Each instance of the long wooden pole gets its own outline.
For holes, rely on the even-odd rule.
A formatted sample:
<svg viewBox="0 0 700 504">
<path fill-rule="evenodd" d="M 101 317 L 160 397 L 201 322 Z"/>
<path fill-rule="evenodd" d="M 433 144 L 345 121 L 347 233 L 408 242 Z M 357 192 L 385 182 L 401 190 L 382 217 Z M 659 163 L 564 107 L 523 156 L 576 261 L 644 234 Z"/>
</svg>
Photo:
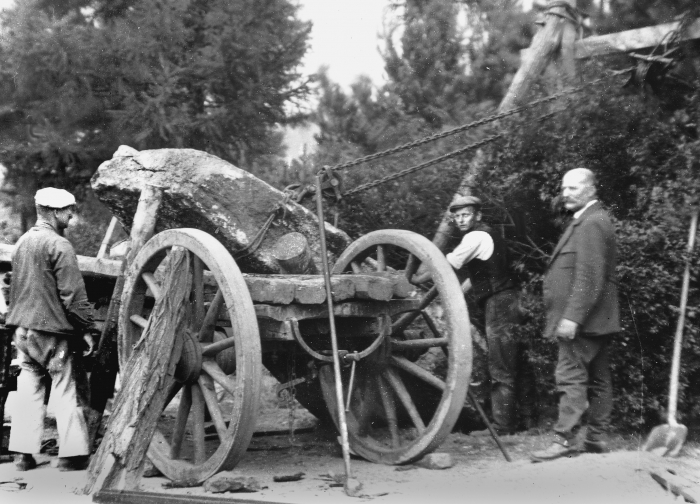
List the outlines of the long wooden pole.
<svg viewBox="0 0 700 504">
<path fill-rule="evenodd" d="M 568 47 L 574 42 L 576 29 L 569 20 L 564 17 L 567 13 L 565 7 L 555 7 L 548 11 L 544 27 L 534 35 L 530 48 L 525 52 L 525 57 L 508 90 L 498 108 L 498 113 L 509 111 L 521 104 L 526 97 L 532 85 L 536 80 L 560 53 L 561 44 L 564 39 Z M 439 249 L 444 250 L 448 243 L 452 232 L 451 216 L 446 211 L 432 241 Z M 455 198 L 459 195 L 470 195 L 476 178 L 482 165 L 477 158 L 469 168 L 461 183 Z M 562 65 L 568 74 L 567 80 L 572 79 L 575 73 L 575 68 L 573 62 L 573 49 L 567 49 L 565 54 L 566 58 Z M 565 0 L 570 5 L 576 8 L 576 0 Z"/>
<path fill-rule="evenodd" d="M 146 185 L 142 190 L 134 217 L 130 235 L 130 247 L 122 263 L 120 274 L 117 278 L 105 321 L 103 327 L 95 359 L 97 364 L 90 376 L 90 388 L 91 392 L 90 405 L 92 410 L 89 424 L 89 433 L 93 442 L 99 427 L 107 401 L 113 394 L 118 367 L 117 324 L 126 272 L 141 248 L 153 235 L 155 230 L 158 209 L 162 201 L 163 189 L 152 185 Z"/>
<path fill-rule="evenodd" d="M 324 277 L 327 296 L 328 310 L 335 382 L 336 402 L 338 413 L 338 421 L 341 438 L 341 443 L 346 476 L 345 491 L 347 495 L 352 488 L 353 481 L 350 462 L 350 452 L 347 425 L 344 405 L 339 356 L 332 295 L 330 275 L 330 269 L 328 264 L 325 231 L 325 224 L 323 204 L 321 175 L 316 176 L 316 191 L 317 209 L 319 224 L 319 231 L 321 246 L 322 272 Z"/>
</svg>

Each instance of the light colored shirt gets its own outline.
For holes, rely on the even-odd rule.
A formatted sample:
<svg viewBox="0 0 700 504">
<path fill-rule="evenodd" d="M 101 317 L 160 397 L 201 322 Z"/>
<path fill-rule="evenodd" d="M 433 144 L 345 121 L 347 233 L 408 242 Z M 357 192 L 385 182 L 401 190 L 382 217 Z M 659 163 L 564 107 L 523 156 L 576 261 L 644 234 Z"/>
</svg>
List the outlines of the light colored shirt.
<svg viewBox="0 0 700 504">
<path fill-rule="evenodd" d="M 464 235 L 461 242 L 452 252 L 447 254 L 446 258 L 453 268 L 457 270 L 463 267 L 465 264 L 474 259 L 487 260 L 493 255 L 494 247 L 494 242 L 490 235 L 484 231 L 471 231 Z"/>
<path fill-rule="evenodd" d="M 596 199 L 589 201 L 585 206 L 573 214 L 574 219 L 578 219 L 583 213 L 585 210 L 598 201 L 599 200 Z"/>
</svg>

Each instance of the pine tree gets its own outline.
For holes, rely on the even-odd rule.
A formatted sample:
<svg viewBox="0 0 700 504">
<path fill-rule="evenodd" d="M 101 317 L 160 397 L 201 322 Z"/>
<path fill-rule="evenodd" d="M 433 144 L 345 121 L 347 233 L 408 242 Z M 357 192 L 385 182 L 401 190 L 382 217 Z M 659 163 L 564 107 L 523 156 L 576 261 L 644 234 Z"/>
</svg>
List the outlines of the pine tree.
<svg viewBox="0 0 700 504">
<path fill-rule="evenodd" d="M 298 6 L 287 0 L 121 0 L 116 2 L 80 0 L 18 0 L 16 7 L 3 13 L 0 40 L 0 161 L 8 168 L 8 177 L 29 207 L 36 185 L 83 186 L 98 166 L 122 143 L 136 148 L 189 147 L 213 153 L 248 169 L 280 155 L 282 146 L 276 126 L 300 119 L 288 112 L 288 105 L 307 96 L 310 82 L 300 74 L 300 62 L 307 49 L 311 25 L 296 18 Z"/>
</svg>

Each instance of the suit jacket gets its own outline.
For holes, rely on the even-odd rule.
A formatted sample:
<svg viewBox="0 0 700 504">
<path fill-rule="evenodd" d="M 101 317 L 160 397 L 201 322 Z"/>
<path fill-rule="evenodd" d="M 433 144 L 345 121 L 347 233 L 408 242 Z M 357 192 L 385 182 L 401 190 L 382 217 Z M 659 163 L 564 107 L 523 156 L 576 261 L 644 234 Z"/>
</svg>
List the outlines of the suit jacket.
<svg viewBox="0 0 700 504">
<path fill-rule="evenodd" d="M 559 322 L 563 317 L 580 324 L 579 332 L 589 336 L 612 334 L 620 331 L 618 292 L 615 271 L 617 263 L 617 249 L 613 225 L 607 213 L 597 201 L 584 211 L 582 215 L 572 221 L 562 236 L 551 257 L 544 280 L 544 299 L 547 318 L 545 337 L 552 337 Z"/>
</svg>

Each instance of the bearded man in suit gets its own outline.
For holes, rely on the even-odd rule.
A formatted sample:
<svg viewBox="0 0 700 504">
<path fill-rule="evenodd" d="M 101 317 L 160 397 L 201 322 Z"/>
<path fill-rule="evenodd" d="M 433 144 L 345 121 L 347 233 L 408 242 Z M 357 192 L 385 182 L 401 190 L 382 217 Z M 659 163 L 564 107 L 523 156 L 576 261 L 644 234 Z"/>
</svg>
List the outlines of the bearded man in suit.
<svg viewBox="0 0 700 504">
<path fill-rule="evenodd" d="M 612 387 L 610 367 L 610 345 L 613 336 L 620 331 L 617 283 L 615 277 L 617 251 L 614 227 L 608 214 L 597 199 L 595 174 L 586 168 L 576 168 L 566 173 L 562 180 L 562 200 L 567 210 L 573 213 L 573 219 L 559 241 L 551 257 L 543 285 L 546 319 L 545 337 L 557 340 L 559 348 L 555 376 L 559 397 L 558 420 L 554 428 L 554 439 L 549 448 L 531 453 L 533 462 L 552 460 L 573 454 L 581 449 L 576 440 L 583 416 L 587 414 L 587 432 L 582 448 L 586 452 L 601 453 L 608 451 L 604 437 L 608 427 L 612 408 Z"/>
</svg>

